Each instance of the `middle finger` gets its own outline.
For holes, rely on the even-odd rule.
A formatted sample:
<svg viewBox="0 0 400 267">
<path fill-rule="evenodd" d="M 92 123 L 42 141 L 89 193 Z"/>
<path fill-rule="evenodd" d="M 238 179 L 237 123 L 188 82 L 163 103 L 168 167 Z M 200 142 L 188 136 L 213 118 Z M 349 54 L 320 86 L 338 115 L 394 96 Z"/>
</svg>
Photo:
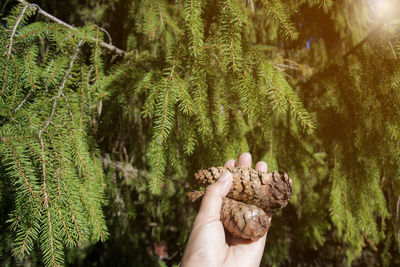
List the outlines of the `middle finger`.
<svg viewBox="0 0 400 267">
<path fill-rule="evenodd" d="M 242 153 L 239 157 L 238 162 L 238 166 L 247 167 L 251 167 L 252 158 L 250 153 L 246 152 L 244 153 Z"/>
</svg>

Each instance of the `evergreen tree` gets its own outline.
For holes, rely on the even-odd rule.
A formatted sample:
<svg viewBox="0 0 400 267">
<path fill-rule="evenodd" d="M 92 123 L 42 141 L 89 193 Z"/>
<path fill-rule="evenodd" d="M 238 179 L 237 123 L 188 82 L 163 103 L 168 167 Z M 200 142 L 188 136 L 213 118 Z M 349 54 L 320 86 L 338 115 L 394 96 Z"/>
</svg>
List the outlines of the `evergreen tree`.
<svg viewBox="0 0 400 267">
<path fill-rule="evenodd" d="M 267 161 L 270 169 L 287 170 L 295 183 L 295 193 L 288 208 L 274 216 L 268 238 L 263 265 L 312 264 L 316 265 L 375 264 L 389 265 L 399 263 L 400 225 L 399 219 L 400 201 L 399 90 L 400 78 L 399 10 L 393 0 L 390 14 L 379 14 L 379 1 L 349 0 L 336 1 L 312 0 L 291 1 L 265 0 L 184 1 L 148 0 L 131 2 L 100 0 L 93 20 L 89 15 L 90 3 L 70 2 L 80 16 L 70 16 L 87 25 L 80 29 L 43 21 L 32 22 L 33 15 L 42 9 L 24 2 L 12 9 L 1 28 L 0 93 L 0 187 L 1 227 L 0 256 L 5 262 L 24 261 L 52 266 L 65 264 L 88 265 L 119 263 L 125 265 L 160 264 L 152 251 L 154 244 L 167 240 L 172 263 L 179 263 L 195 212 L 185 203 L 184 195 L 192 186 L 192 175 L 197 169 L 220 165 L 244 151 L 250 151 L 255 159 Z M 104 29 L 90 23 L 99 23 L 118 33 L 118 43 L 127 53 L 112 46 L 110 36 L 103 41 Z M 116 61 L 104 48 L 116 55 L 124 55 L 123 59 Z M 103 215 L 104 189 L 109 200 Z M 61 5 L 43 1 L 43 6 Z M 112 17 L 117 11 L 120 21 Z"/>
</svg>

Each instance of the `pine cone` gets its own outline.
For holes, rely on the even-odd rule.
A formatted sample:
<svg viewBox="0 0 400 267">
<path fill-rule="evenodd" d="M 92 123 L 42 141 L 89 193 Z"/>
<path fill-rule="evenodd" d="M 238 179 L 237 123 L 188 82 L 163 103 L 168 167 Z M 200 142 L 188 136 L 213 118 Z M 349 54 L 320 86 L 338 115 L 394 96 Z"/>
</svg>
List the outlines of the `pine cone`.
<svg viewBox="0 0 400 267">
<path fill-rule="evenodd" d="M 196 182 L 200 185 L 205 187 L 215 182 L 227 170 L 231 172 L 233 176 L 233 181 L 229 194 L 223 200 L 221 211 L 221 220 L 226 230 L 230 232 L 235 236 L 255 241 L 262 237 L 267 231 L 270 225 L 267 213 L 271 213 L 286 206 L 290 197 L 293 192 L 293 185 L 292 181 L 286 173 L 281 175 L 277 172 L 271 173 L 262 172 L 249 168 L 239 167 L 213 167 L 207 170 L 200 170 L 195 175 Z M 195 202 L 203 196 L 204 192 L 198 191 L 187 193 L 187 197 L 191 202 Z"/>
<path fill-rule="evenodd" d="M 230 232 L 235 236 L 246 239 L 250 239 L 255 241 L 262 237 L 266 233 L 270 226 L 268 217 L 266 213 L 261 209 L 255 206 L 236 201 L 232 199 L 225 197 L 223 199 L 222 206 L 220 214 L 221 221 L 225 229 Z M 186 194 L 187 199 L 191 202 L 196 203 L 201 199 L 205 192 L 199 191 L 194 191 Z"/>
<path fill-rule="evenodd" d="M 213 167 L 206 170 L 200 170 L 195 175 L 196 182 L 200 185 L 205 187 L 213 183 L 227 170 L 231 172 L 233 176 L 233 181 L 230 192 L 227 197 L 239 201 L 256 206 L 267 212 L 274 212 L 282 208 L 286 207 L 289 199 L 293 192 L 293 185 L 292 181 L 286 173 L 281 175 L 277 172 L 269 173 L 254 170 L 254 169 L 242 167 L 238 166 L 239 167 Z"/>
<path fill-rule="evenodd" d="M 263 210 L 255 206 L 236 201 L 225 197 L 223 200 L 222 205 L 220 216 L 225 229 L 231 233 L 235 236 L 246 239 L 250 239 L 255 241 L 265 235 L 268 230 L 270 225 L 268 216 Z"/>
</svg>

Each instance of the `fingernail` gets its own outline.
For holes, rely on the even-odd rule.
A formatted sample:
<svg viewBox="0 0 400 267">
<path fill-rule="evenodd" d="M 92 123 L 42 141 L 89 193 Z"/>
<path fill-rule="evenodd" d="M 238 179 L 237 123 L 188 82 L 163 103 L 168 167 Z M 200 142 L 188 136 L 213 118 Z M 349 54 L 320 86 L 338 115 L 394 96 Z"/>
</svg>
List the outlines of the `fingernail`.
<svg viewBox="0 0 400 267">
<path fill-rule="evenodd" d="M 218 180 L 218 182 L 222 182 L 223 183 L 227 181 L 231 175 L 232 174 L 228 171 L 227 171 L 223 173 Z"/>
</svg>

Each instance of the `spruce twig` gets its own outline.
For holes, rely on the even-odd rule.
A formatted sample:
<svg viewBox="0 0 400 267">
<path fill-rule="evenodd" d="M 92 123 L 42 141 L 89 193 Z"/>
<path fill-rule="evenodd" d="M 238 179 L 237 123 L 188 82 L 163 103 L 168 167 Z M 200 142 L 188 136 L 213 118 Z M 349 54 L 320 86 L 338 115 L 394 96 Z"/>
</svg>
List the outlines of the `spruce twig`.
<svg viewBox="0 0 400 267">
<path fill-rule="evenodd" d="M 25 97 L 17 107 L 15 108 L 13 113 L 15 114 L 23 105 L 27 100 L 30 96 L 34 90 L 35 89 L 31 88 L 27 95 Z"/>
<path fill-rule="evenodd" d="M 67 70 L 63 80 L 62 83 L 59 88 L 58 93 L 55 97 L 50 115 L 46 122 L 44 126 L 38 133 L 39 139 L 41 138 L 41 135 L 43 131 L 47 128 L 54 114 L 57 104 L 58 99 L 63 95 L 63 89 L 70 75 L 74 62 L 76 59 L 78 55 L 80 48 L 83 43 L 83 40 L 80 40 L 75 50 L 74 54 L 71 59 L 68 70 Z"/>
<path fill-rule="evenodd" d="M 35 193 L 33 191 L 32 186 L 31 186 L 25 173 L 19 159 L 18 160 L 18 155 L 16 151 L 9 141 L 8 139 L 3 137 L 2 140 L 4 142 L 8 145 L 11 151 L 18 166 L 19 171 L 24 180 L 25 183 L 32 197 L 32 199 L 35 199 L 36 197 Z"/>
<path fill-rule="evenodd" d="M 51 254 L 52 266 L 56 266 L 55 252 L 54 243 L 53 230 L 51 217 L 50 213 L 49 202 L 50 202 L 49 197 L 47 191 L 47 186 L 46 169 L 46 165 L 44 161 L 42 161 L 42 165 L 43 185 L 43 199 L 47 213 L 47 218 L 49 226 L 49 233 L 51 249 Z M 39 132 L 39 138 L 43 155 L 44 157 L 45 152 L 44 148 L 44 144 L 43 140 L 41 136 L 41 132 Z"/>
<path fill-rule="evenodd" d="M 22 19 L 27 9 L 32 6 L 37 7 L 37 5 L 35 4 L 27 4 L 23 9 L 18 17 L 14 26 L 11 33 L 8 48 L 6 61 L 6 65 L 3 77 L 3 84 L 2 89 L 0 92 L 0 96 L 2 96 L 5 88 L 7 75 L 8 69 L 8 62 L 10 58 L 11 55 L 12 57 L 11 49 L 12 51 L 13 40 L 20 22 Z"/>
<path fill-rule="evenodd" d="M 112 45 L 112 40 L 111 36 L 107 30 L 102 27 L 101 27 L 97 25 L 96 25 L 98 28 L 106 34 L 109 40 L 109 44 Z"/>
<path fill-rule="evenodd" d="M 268 0 L 264 0 L 262 1 L 266 7 L 270 9 L 276 18 L 283 26 L 286 31 L 290 36 L 293 39 L 297 39 L 298 33 L 296 32 L 295 31 L 289 23 L 283 16 L 282 18 L 283 13 L 279 14 L 281 13 L 275 8 L 272 2 L 271 4 Z"/>
<path fill-rule="evenodd" d="M 30 6 L 34 5 L 37 9 L 40 14 L 55 22 L 64 26 L 72 30 L 76 30 L 77 28 L 63 21 L 52 15 L 41 9 L 38 5 L 34 4 L 30 4 L 24 0 L 18 0 L 18 2 L 22 3 L 28 6 Z M 126 51 L 122 50 L 111 44 L 111 38 L 112 37 L 108 36 L 110 39 L 110 44 L 103 42 L 100 43 L 100 46 L 107 49 L 112 52 L 117 54 L 121 56 L 125 56 L 126 55 Z M 18 24 L 19 23 L 15 24 L 18 25 Z"/>
<path fill-rule="evenodd" d="M 13 43 L 13 39 L 15 35 L 17 29 L 26 11 L 29 7 L 33 7 L 40 8 L 35 4 L 27 4 L 23 9 L 20 14 L 16 21 L 16 22 L 12 30 L 12 32 L 10 38 L 8 50 L 7 55 L 7 63 L 10 57 Z"/>
</svg>

